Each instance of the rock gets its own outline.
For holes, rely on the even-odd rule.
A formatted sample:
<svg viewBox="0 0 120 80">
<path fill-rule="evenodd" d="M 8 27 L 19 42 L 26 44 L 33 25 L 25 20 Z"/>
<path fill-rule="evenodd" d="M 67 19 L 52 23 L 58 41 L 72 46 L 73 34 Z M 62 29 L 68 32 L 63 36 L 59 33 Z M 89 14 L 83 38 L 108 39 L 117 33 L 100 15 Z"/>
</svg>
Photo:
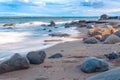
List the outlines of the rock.
<svg viewBox="0 0 120 80">
<path fill-rule="evenodd" d="M 50 25 L 47 26 L 55 26 L 56 25 L 54 21 L 50 21 Z"/>
<path fill-rule="evenodd" d="M 48 30 L 48 32 L 52 32 L 52 30 Z"/>
<path fill-rule="evenodd" d="M 95 28 L 95 25 L 90 25 L 89 23 L 86 27 L 89 29 Z"/>
<path fill-rule="evenodd" d="M 103 42 L 112 34 L 107 34 L 103 36 L 102 37 L 100 40 L 102 42 Z"/>
<path fill-rule="evenodd" d="M 105 55 L 109 60 L 114 59 L 116 59 L 120 57 L 118 53 L 115 51 L 109 54 L 105 54 Z"/>
<path fill-rule="evenodd" d="M 105 60 L 96 58 L 97 57 L 88 57 L 90 58 L 85 58 L 85 59 L 81 65 L 81 70 L 86 73 L 100 72 L 101 72 L 105 71 L 109 69 L 109 65 L 108 64 Z"/>
<path fill-rule="evenodd" d="M 107 34 L 112 34 L 117 31 L 116 30 L 115 28 L 114 28 L 110 25 L 106 25 L 106 27 L 102 28 L 97 28 L 99 27 L 93 28 L 88 30 L 88 35 L 92 36 L 99 35 L 103 35 L 103 36 Z"/>
<path fill-rule="evenodd" d="M 30 67 L 29 62 L 27 59 L 28 58 L 23 57 L 20 55 L 16 53 L 17 54 L 15 54 L 9 59 L 0 63 L 0 74 L 13 71 L 24 69 L 26 69 Z"/>
<path fill-rule="evenodd" d="M 52 59 L 59 58 L 63 57 L 64 56 L 60 53 L 57 53 L 47 58 L 51 59 L 54 58 Z"/>
<path fill-rule="evenodd" d="M 120 68 L 116 68 L 105 72 L 103 72 L 101 73 L 91 77 L 86 80 L 120 80 Z"/>
<path fill-rule="evenodd" d="M 94 37 L 87 37 L 89 38 L 85 38 L 84 37 L 83 42 L 89 44 L 94 44 L 98 43 L 98 40 Z"/>
<path fill-rule="evenodd" d="M 118 36 L 114 35 L 110 35 L 104 42 L 104 44 L 114 44 L 120 42 L 120 38 Z"/>
<path fill-rule="evenodd" d="M 67 37 L 71 35 L 64 33 L 51 33 L 53 34 L 49 34 L 49 36 L 56 37 Z"/>
<path fill-rule="evenodd" d="M 46 55 L 47 54 L 43 51 L 32 51 L 27 54 L 28 61 L 29 59 L 30 64 L 40 64 L 44 62 Z"/>
<path fill-rule="evenodd" d="M 9 26 L 16 26 L 16 24 L 5 24 L 3 25 L 4 27 Z"/>
<path fill-rule="evenodd" d="M 100 16 L 100 20 L 104 20 L 108 19 L 108 15 L 107 14 L 103 14 Z"/>
<path fill-rule="evenodd" d="M 120 37 L 120 30 L 117 31 L 113 34 L 117 36 Z"/>
</svg>

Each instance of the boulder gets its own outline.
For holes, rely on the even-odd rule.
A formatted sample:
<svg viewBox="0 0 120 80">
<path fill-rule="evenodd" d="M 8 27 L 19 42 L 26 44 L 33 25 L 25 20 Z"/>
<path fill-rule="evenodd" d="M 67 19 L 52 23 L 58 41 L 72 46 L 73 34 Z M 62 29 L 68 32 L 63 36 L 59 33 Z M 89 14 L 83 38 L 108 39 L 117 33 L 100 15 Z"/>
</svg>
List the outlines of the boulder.
<svg viewBox="0 0 120 80">
<path fill-rule="evenodd" d="M 109 69 L 109 65 L 108 64 L 106 60 L 105 62 L 105 60 L 94 57 L 87 57 L 89 58 L 85 58 L 85 59 L 81 65 L 81 70 L 86 73 L 100 72 L 101 72 L 105 71 Z"/>
<path fill-rule="evenodd" d="M 53 55 L 47 58 L 51 59 L 60 58 L 64 56 L 60 53 L 57 53 Z"/>
<path fill-rule="evenodd" d="M 114 44 L 120 42 L 120 38 L 117 36 L 113 34 L 109 36 L 104 42 L 104 44 Z"/>
<path fill-rule="evenodd" d="M 45 51 L 32 51 L 28 53 L 27 55 L 28 61 L 29 59 L 30 64 L 40 64 L 44 62 L 46 55 Z"/>
<path fill-rule="evenodd" d="M 108 19 L 108 15 L 107 14 L 103 14 L 100 16 L 100 20 L 104 20 Z"/>
<path fill-rule="evenodd" d="M 103 42 L 112 34 L 107 34 L 103 36 L 102 37 L 100 40 L 102 42 Z"/>
<path fill-rule="evenodd" d="M 104 72 L 101 73 L 91 77 L 86 80 L 120 80 L 120 68 L 114 68 L 116 69 L 112 69 L 108 71 Z"/>
<path fill-rule="evenodd" d="M 117 36 L 120 37 L 120 30 L 117 31 L 113 34 Z"/>
<path fill-rule="evenodd" d="M 9 59 L 1 62 L 0 65 L 0 74 L 13 71 L 24 69 L 26 69 L 30 67 L 29 62 L 27 58 L 23 57 L 20 55 L 16 53 L 17 54 L 15 54 Z"/>
<path fill-rule="evenodd" d="M 98 43 L 98 40 L 94 37 L 87 37 L 89 38 L 85 38 L 84 37 L 83 42 L 89 44 L 94 44 Z"/>
<path fill-rule="evenodd" d="M 90 24 L 92 25 L 88 24 L 86 27 L 89 29 L 95 28 L 95 25 Z"/>
</svg>

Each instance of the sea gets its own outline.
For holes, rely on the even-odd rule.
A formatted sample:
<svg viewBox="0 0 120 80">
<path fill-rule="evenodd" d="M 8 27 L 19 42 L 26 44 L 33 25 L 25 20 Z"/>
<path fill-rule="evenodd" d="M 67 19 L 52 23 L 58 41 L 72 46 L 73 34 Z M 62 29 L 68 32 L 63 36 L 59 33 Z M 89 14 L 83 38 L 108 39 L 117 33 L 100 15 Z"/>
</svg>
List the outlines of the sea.
<svg viewBox="0 0 120 80">
<path fill-rule="evenodd" d="M 66 42 L 67 41 L 72 41 L 77 40 L 72 38 L 58 37 L 53 37 L 49 36 L 49 34 L 54 33 L 58 33 L 75 34 L 80 34 L 80 33 L 75 27 L 69 28 L 65 28 L 64 25 L 65 23 L 69 23 L 73 21 L 82 20 L 96 20 L 99 18 L 97 17 L 22 17 L 15 16 L 13 17 L 0 17 L 0 60 L 3 60 L 10 57 L 11 56 L 16 53 L 18 53 L 24 56 L 30 51 L 40 50 L 51 47 L 52 46 L 57 44 Z M 54 21 L 56 24 L 56 26 L 54 27 L 48 26 L 44 26 L 50 24 L 50 21 Z M 62 41 L 54 42 L 44 42 L 44 40 L 56 40 L 58 39 L 62 39 Z M 15 26 L 3 26 L 6 24 L 15 24 Z"/>
</svg>

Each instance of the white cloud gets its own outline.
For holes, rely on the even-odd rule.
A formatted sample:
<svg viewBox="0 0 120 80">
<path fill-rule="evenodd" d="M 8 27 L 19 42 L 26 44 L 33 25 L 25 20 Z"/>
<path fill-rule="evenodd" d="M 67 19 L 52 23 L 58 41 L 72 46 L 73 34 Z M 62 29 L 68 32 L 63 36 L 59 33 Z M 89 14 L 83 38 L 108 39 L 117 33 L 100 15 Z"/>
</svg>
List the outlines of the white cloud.
<svg viewBox="0 0 120 80">
<path fill-rule="evenodd" d="M 17 1 L 28 3 L 30 1 L 28 0 L 19 0 Z"/>
<path fill-rule="evenodd" d="M 41 1 L 37 2 L 33 2 L 34 5 L 39 6 L 43 6 L 47 5 L 43 2 L 39 2 Z"/>
</svg>

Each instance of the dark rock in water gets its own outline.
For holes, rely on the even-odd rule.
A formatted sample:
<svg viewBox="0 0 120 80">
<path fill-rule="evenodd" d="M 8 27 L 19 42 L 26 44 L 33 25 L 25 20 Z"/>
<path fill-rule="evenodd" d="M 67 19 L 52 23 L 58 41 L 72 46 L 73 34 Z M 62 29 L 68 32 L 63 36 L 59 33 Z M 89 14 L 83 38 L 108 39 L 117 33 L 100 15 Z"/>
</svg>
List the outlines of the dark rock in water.
<svg viewBox="0 0 120 80">
<path fill-rule="evenodd" d="M 47 26 L 55 26 L 56 25 L 54 21 L 50 21 L 50 25 Z"/>
<path fill-rule="evenodd" d="M 5 24 L 3 25 L 4 27 L 9 26 L 16 26 L 16 24 Z"/>
<path fill-rule="evenodd" d="M 85 38 L 84 37 L 83 42 L 89 44 L 94 44 L 98 43 L 98 40 L 94 37 L 87 37 L 89 38 Z"/>
<path fill-rule="evenodd" d="M 32 51 L 27 54 L 28 61 L 29 59 L 30 64 L 40 64 L 44 62 L 46 55 L 47 54 L 43 51 Z"/>
<path fill-rule="evenodd" d="M 63 55 L 59 53 L 57 53 L 47 58 L 51 59 L 54 58 L 52 59 L 59 58 L 63 57 Z"/>
<path fill-rule="evenodd" d="M 112 34 L 107 34 L 103 36 L 100 40 L 102 42 L 103 42 Z"/>
<path fill-rule="evenodd" d="M 50 32 L 52 32 L 52 30 L 47 31 Z"/>
<path fill-rule="evenodd" d="M 47 30 L 45 28 L 42 30 Z"/>
<path fill-rule="evenodd" d="M 120 68 L 116 68 L 105 72 L 103 72 L 101 73 L 91 77 L 86 80 L 120 80 Z"/>
<path fill-rule="evenodd" d="M 86 73 L 100 72 L 101 72 L 105 71 L 109 69 L 109 65 L 108 64 L 105 60 L 96 58 L 97 57 L 89 57 L 85 59 L 81 65 L 81 70 Z"/>
<path fill-rule="evenodd" d="M 51 33 L 53 34 L 49 34 L 49 36 L 56 37 L 67 37 L 71 35 L 64 33 Z"/>
<path fill-rule="evenodd" d="M 0 64 L 0 74 L 13 71 L 24 69 L 26 69 L 30 67 L 29 60 L 28 62 L 27 58 L 25 58 L 20 55 L 16 53 L 17 54 L 15 54 L 9 59 L 5 61 L 2 61 Z"/>
<path fill-rule="evenodd" d="M 113 34 L 117 36 L 120 37 L 120 30 L 116 32 Z"/>
<path fill-rule="evenodd" d="M 114 51 L 115 52 L 113 52 L 109 54 L 105 54 L 105 55 L 109 60 L 114 59 L 115 59 L 119 58 L 119 54 L 118 53 Z"/>
</svg>

